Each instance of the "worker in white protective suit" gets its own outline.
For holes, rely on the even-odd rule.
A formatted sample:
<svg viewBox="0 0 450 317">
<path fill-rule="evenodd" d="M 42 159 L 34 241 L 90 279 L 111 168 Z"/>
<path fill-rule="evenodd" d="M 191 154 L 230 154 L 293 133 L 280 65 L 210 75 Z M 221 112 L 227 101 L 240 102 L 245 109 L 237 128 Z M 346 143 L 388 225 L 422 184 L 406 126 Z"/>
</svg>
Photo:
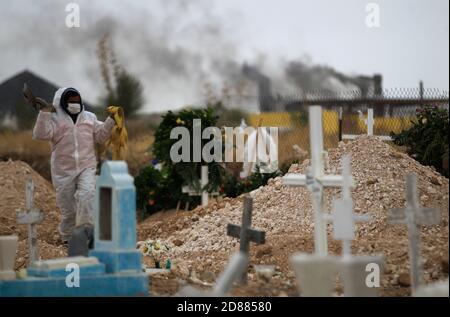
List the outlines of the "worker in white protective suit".
<svg viewBox="0 0 450 317">
<path fill-rule="evenodd" d="M 97 157 L 96 159 L 95 143 L 103 144 L 108 140 L 115 122 L 113 118 L 109 117 L 103 122 L 97 120 L 96 115 L 85 110 L 80 94 L 75 88 L 60 88 L 55 94 L 53 101 L 53 106 L 56 112 L 52 112 L 51 107 L 44 107 L 39 113 L 33 131 L 33 139 L 49 140 L 51 147 L 51 170 L 52 182 L 56 192 L 57 204 L 61 211 L 62 218 L 59 228 L 62 243 L 67 244 L 75 227 L 85 224 L 93 225 L 93 214 L 95 191 Z"/>
</svg>

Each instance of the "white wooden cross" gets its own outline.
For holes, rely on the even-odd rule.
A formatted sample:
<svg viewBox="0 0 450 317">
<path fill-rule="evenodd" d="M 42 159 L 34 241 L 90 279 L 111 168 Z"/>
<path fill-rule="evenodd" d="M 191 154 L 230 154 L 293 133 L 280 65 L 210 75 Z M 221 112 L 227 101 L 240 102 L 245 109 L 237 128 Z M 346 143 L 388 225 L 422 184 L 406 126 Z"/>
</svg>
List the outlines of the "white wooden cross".
<svg viewBox="0 0 450 317">
<path fill-rule="evenodd" d="M 368 110 L 367 127 L 367 134 L 369 135 L 373 135 L 374 120 L 373 109 L 374 108 L 369 108 Z"/>
<path fill-rule="evenodd" d="M 42 211 L 34 206 L 34 183 L 31 177 L 27 179 L 26 188 L 26 211 L 20 211 L 17 215 L 17 222 L 20 224 L 28 224 L 28 236 L 29 256 L 29 260 L 30 266 L 34 265 L 39 259 L 39 255 L 37 243 L 37 230 L 36 225 L 42 222 L 44 217 Z"/>
<path fill-rule="evenodd" d="M 342 241 L 342 256 L 339 262 L 340 277 L 343 283 L 344 289 L 344 295 L 350 297 L 367 297 L 377 296 L 377 291 L 376 287 L 370 287 L 366 283 L 367 272 L 366 269 L 368 264 L 372 263 L 381 266 L 383 262 L 383 257 L 378 255 L 359 255 L 353 256 L 351 253 L 351 244 L 355 237 L 355 222 L 371 221 L 369 215 L 358 215 L 353 213 L 353 201 L 351 195 L 351 156 L 345 155 L 342 159 L 342 173 L 343 177 L 342 198 L 338 200 L 333 200 L 333 212 L 329 215 L 325 215 L 327 220 L 333 223 L 333 239 Z"/>
<path fill-rule="evenodd" d="M 362 111 L 358 110 L 359 118 L 359 119 L 363 121 L 367 128 L 367 135 L 371 136 L 372 134 L 373 136 L 374 117 L 373 116 L 373 108 L 368 108 L 367 111 L 367 118 L 364 118 Z"/>
<path fill-rule="evenodd" d="M 375 122 L 373 108 L 368 108 L 367 111 L 367 118 L 364 118 L 363 112 L 359 110 L 358 109 L 359 119 L 364 121 L 363 122 L 367 128 L 367 135 L 369 136 L 373 136 L 373 131 Z M 349 134 L 343 134 L 342 137 L 343 140 L 354 140 L 359 135 Z M 387 135 L 377 135 L 376 137 L 381 140 L 384 141 L 392 141 L 391 137 Z"/>
<path fill-rule="evenodd" d="M 199 192 L 190 186 L 183 186 L 182 189 L 182 193 L 186 193 L 190 196 L 201 196 L 201 202 L 202 206 L 207 206 L 209 201 L 209 195 L 213 196 L 217 196 L 220 195 L 216 192 L 211 193 L 211 194 L 207 192 L 204 188 L 209 182 L 209 174 L 208 167 L 208 165 L 201 166 L 201 177 L 200 181 L 201 189 Z"/>
<path fill-rule="evenodd" d="M 203 291 L 195 288 L 191 286 L 187 286 L 181 289 L 178 294 L 179 296 L 188 297 L 222 297 L 226 296 L 231 290 L 235 281 L 239 280 L 247 271 L 248 267 L 249 259 L 248 254 L 240 251 L 236 251 L 232 256 L 224 271 L 219 276 L 216 283 L 212 289 L 207 291 Z"/>
<path fill-rule="evenodd" d="M 323 191 L 324 187 L 339 187 L 343 185 L 343 177 L 340 175 L 325 175 L 323 157 L 325 153 L 323 147 L 322 111 L 321 106 L 309 106 L 309 113 L 310 140 L 311 154 L 311 165 L 306 175 L 292 173 L 286 174 L 283 178 L 284 184 L 291 186 L 306 186 L 312 194 L 312 200 L 314 212 L 314 228 L 315 252 L 322 255 L 328 254 L 326 220 L 323 216 Z"/>
<path fill-rule="evenodd" d="M 408 229 L 410 260 L 410 266 L 411 286 L 413 293 L 421 283 L 422 275 L 422 265 L 420 255 L 420 225 L 434 225 L 439 223 L 440 219 L 440 214 L 438 209 L 432 208 L 424 208 L 420 206 L 417 193 L 417 174 L 408 174 L 406 177 L 406 208 L 400 208 L 392 209 L 388 217 L 389 222 L 396 224 L 406 224 Z"/>
<path fill-rule="evenodd" d="M 327 220 L 333 223 L 333 236 L 335 240 L 341 240 L 343 249 L 342 254 L 345 258 L 351 256 L 351 243 L 355 236 L 355 222 L 371 221 L 369 215 L 358 215 L 353 213 L 353 201 L 351 197 L 351 190 L 352 184 L 351 177 L 351 158 L 349 155 L 345 155 L 342 159 L 342 174 L 343 178 L 342 193 L 342 199 L 333 201 L 333 211 L 331 215 L 324 215 Z"/>
<path fill-rule="evenodd" d="M 232 287 L 234 282 L 247 273 L 249 260 L 248 254 L 243 253 L 245 252 L 238 251 L 232 256 L 228 265 L 224 271 L 220 275 L 213 290 L 213 296 L 221 297 L 226 295 L 230 291 Z"/>
</svg>

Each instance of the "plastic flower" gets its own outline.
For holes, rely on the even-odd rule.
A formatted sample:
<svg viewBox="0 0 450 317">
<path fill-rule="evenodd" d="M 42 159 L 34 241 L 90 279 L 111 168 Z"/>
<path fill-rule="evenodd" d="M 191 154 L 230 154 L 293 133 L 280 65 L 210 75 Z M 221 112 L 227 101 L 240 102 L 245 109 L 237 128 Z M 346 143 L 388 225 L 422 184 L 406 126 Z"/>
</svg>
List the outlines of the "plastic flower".
<svg viewBox="0 0 450 317">
<path fill-rule="evenodd" d="M 150 251 L 149 245 L 148 245 L 147 241 L 140 241 L 137 243 L 137 247 L 140 252 L 144 255 L 148 256 Z"/>
<path fill-rule="evenodd" d="M 153 241 L 155 240 L 149 240 L 148 242 L 150 249 L 149 256 L 153 258 L 153 260 L 159 262 L 162 258 L 162 256 L 170 250 L 169 246 L 165 243 L 164 243 L 159 240 Z"/>
<path fill-rule="evenodd" d="M 138 248 L 143 255 L 146 256 L 150 257 L 155 261 L 159 262 L 165 254 L 169 251 L 170 251 L 170 248 L 167 243 L 163 242 L 159 240 L 149 240 L 145 241 L 142 241 L 138 242 Z"/>
</svg>

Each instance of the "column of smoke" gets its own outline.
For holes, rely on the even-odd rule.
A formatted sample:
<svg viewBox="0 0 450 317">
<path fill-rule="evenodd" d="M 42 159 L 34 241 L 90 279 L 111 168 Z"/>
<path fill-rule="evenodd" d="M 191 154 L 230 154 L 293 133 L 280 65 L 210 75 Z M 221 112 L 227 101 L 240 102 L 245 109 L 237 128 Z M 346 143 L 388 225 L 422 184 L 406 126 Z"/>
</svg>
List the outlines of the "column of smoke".
<svg viewBox="0 0 450 317">
<path fill-rule="evenodd" d="M 239 45 L 224 31 L 223 22 L 215 17 L 208 1 L 190 1 L 162 2 L 155 8 L 164 8 L 163 18 L 150 10 L 128 4 L 121 10 L 110 9 L 126 5 L 121 2 L 97 1 L 78 0 L 81 12 L 81 29 L 70 29 L 64 26 L 65 4 L 46 0 L 35 2 L 19 0 L 12 6 L 0 3 L 0 18 L 7 27 L 0 30 L 2 47 L 9 47 L 2 59 L 5 65 L 0 76 L 7 76 L 6 72 L 17 72 L 27 67 L 53 82 L 63 85 L 77 86 L 94 104 L 106 91 L 101 79 L 100 70 L 95 51 L 98 42 L 105 34 L 109 34 L 119 64 L 141 80 L 145 90 L 146 111 L 160 111 L 171 108 L 179 108 L 189 104 L 204 104 L 205 95 L 204 86 L 209 83 L 219 91 L 225 82 L 229 87 L 227 94 L 243 96 L 256 93 L 261 111 L 273 110 L 279 106 L 277 95 L 284 92 L 275 91 L 274 87 L 292 87 L 297 93 L 319 90 L 335 93 L 343 90 L 358 89 L 363 96 L 373 89 L 373 77 L 347 76 L 329 67 L 312 65 L 301 60 L 284 63 L 281 75 L 275 75 L 254 61 L 243 62 L 238 56 Z M 200 15 L 194 23 L 189 23 L 189 15 Z M 252 85 L 257 88 L 255 93 L 251 89 Z"/>
<path fill-rule="evenodd" d="M 381 95 L 382 91 L 382 79 L 381 75 L 376 75 L 372 77 L 366 76 L 349 76 L 339 72 L 332 68 L 327 66 L 309 65 L 303 61 L 291 61 L 285 67 L 284 72 L 284 76 L 281 80 L 293 85 L 298 90 L 294 93 L 300 98 L 306 98 L 311 97 L 316 94 L 330 98 L 337 98 L 346 92 L 352 92 L 352 95 L 362 97 Z M 242 70 L 247 79 L 254 81 L 257 85 L 259 95 L 260 111 L 281 110 L 280 105 L 273 96 L 278 92 L 272 92 L 272 82 L 269 76 L 265 75 L 258 68 L 244 64 Z"/>
</svg>

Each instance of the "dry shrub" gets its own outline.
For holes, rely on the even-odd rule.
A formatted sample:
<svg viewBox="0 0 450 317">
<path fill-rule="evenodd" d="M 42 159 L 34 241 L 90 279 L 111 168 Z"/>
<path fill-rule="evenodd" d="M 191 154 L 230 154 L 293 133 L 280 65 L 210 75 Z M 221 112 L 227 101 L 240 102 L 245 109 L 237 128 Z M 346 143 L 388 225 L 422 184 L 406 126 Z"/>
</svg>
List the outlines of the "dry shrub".
<svg viewBox="0 0 450 317">
<path fill-rule="evenodd" d="M 146 166 L 150 164 L 153 157 L 150 148 L 154 141 L 154 137 L 153 134 L 143 134 L 129 139 L 128 146 L 128 151 L 127 162 L 130 174 L 134 176 L 138 175 L 140 170 Z"/>
<path fill-rule="evenodd" d="M 30 165 L 31 167 L 49 181 L 51 181 L 50 164 L 50 146 L 48 142 L 39 140 L 32 140 L 32 131 L 28 130 L 27 131 L 15 132 L 7 132 L 0 134 L 0 160 L 6 161 L 10 159 L 23 161 Z"/>
<path fill-rule="evenodd" d="M 19 132 L 8 132 L 0 134 L 0 161 L 6 161 L 10 159 L 24 161 L 47 180 L 51 181 L 50 162 L 50 146 L 47 141 L 33 140 L 31 131 L 23 131 Z M 127 161 L 130 173 L 134 176 L 138 175 L 139 170 L 150 163 L 152 158 L 149 148 L 153 143 L 154 138 L 151 132 L 137 136 L 131 137 L 128 143 L 128 156 Z"/>
</svg>

